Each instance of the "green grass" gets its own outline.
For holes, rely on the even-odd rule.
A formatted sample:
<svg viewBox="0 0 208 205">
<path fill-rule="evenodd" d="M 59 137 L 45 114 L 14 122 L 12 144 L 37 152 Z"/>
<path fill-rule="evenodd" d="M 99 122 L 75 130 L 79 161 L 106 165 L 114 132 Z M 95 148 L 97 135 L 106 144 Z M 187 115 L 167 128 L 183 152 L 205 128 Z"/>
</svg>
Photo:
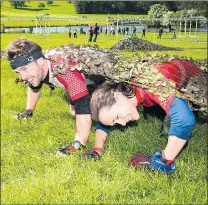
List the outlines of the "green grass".
<svg viewBox="0 0 208 205">
<path fill-rule="evenodd" d="M 45 3 L 46 6 L 44 10 L 39 10 L 38 6 L 38 2 L 35 2 L 32 1 L 28 3 L 26 2 L 27 7 L 22 9 L 15 9 L 11 7 L 9 2 L 3 2 L 1 13 L 2 18 L 3 17 L 19 17 L 24 18 L 31 17 L 35 17 L 40 14 L 44 14 L 46 13 L 50 14 L 50 17 L 54 17 L 58 18 L 63 17 L 77 18 L 77 20 L 75 21 L 60 21 L 54 20 L 50 21 L 50 25 L 60 25 L 58 26 L 65 25 L 88 24 L 93 25 L 97 22 L 101 25 L 106 24 L 107 24 L 106 20 L 95 21 L 93 20 L 88 20 L 88 18 L 102 18 L 106 19 L 107 18 L 107 14 L 78 14 L 76 13 L 74 5 L 72 3 L 62 2 L 54 2 L 54 5 L 50 6 L 46 5 Z M 14 21 L 2 20 L 1 23 L 2 23 L 6 26 L 34 26 L 36 23 L 30 20 L 18 21 Z M 145 17 L 148 15 L 133 14 L 123 14 L 118 16 L 122 17 Z M 86 21 L 80 20 L 79 21 L 80 16 L 82 18 L 83 16 L 86 17 Z M 108 16 L 112 17 L 116 17 L 119 15 L 115 14 L 111 14 Z M 46 3 L 44 1 L 38 1 L 42 2 Z"/>
<path fill-rule="evenodd" d="M 75 121 L 68 111 L 68 106 L 66 102 L 65 91 L 61 89 L 55 89 L 51 96 L 48 86 L 43 87 L 41 97 L 37 105 L 33 118 L 26 122 L 13 120 L 12 115 L 25 109 L 27 87 L 21 84 L 16 85 L 14 81 L 17 76 L 11 69 L 8 61 L 2 60 L 1 65 L 1 184 L 1 204 L 8 204 L 207 204 L 207 125 L 198 123 L 193 131 L 188 147 L 181 153 L 176 162 L 177 169 L 171 176 L 148 171 L 142 169 L 136 170 L 128 166 L 128 161 L 132 155 L 138 151 L 151 155 L 155 152 L 164 148 L 167 142 L 167 136 L 159 136 L 160 122 L 154 119 L 146 121 L 141 117 L 137 127 L 129 127 L 127 131 L 114 130 L 109 137 L 105 145 L 103 158 L 98 161 L 87 161 L 79 159 L 79 154 L 91 149 L 94 143 L 95 136 L 93 127 L 86 149 L 80 151 L 74 155 L 66 157 L 56 157 L 55 154 L 58 148 L 68 144 L 74 139 L 75 131 Z M 54 34 L 46 38 L 36 38 L 30 34 L 24 35 L 42 45 L 44 49 L 57 46 L 61 44 L 72 43 L 80 44 L 87 43 L 86 37 L 79 37 L 76 41 L 68 38 L 67 34 Z M 167 42 L 165 38 L 160 43 L 167 46 L 176 46 L 186 48 L 194 47 L 195 50 L 177 51 L 176 54 L 190 56 L 194 58 L 206 58 L 207 48 L 203 44 L 182 43 L 175 43 Z M 115 37 L 106 37 L 102 34 L 98 39 L 98 45 L 108 48 L 118 41 Z M 22 34 L 3 34 L 1 38 L 1 50 L 4 50 L 10 41 Z M 147 39 L 154 42 L 154 33 L 149 33 Z M 125 53 L 132 56 L 133 52 Z M 195 49 L 201 47 L 205 49 Z"/>
<path fill-rule="evenodd" d="M 43 1 L 39 1 L 39 3 L 44 3 L 46 7 L 42 10 L 41 11 L 39 7 L 38 9 L 38 1 L 35 2 L 33 1 L 29 2 L 26 2 L 27 7 L 15 9 L 12 7 L 11 7 L 9 2 L 3 2 L 1 15 L 4 17 L 34 17 L 39 14 L 43 14 L 47 13 L 55 17 L 55 16 L 60 17 L 76 16 L 76 13 L 74 5 L 72 3 L 62 2 L 54 2 L 54 4 L 50 6 L 45 3 L 47 2 Z"/>
<path fill-rule="evenodd" d="M 45 49 L 49 47 L 53 47 L 66 44 L 71 43 L 76 45 L 89 44 L 88 41 L 89 36 L 87 35 L 78 35 L 78 39 L 71 38 L 71 39 L 68 38 L 68 34 L 57 34 L 53 33 L 49 36 L 37 36 L 34 34 L 3 34 L 1 37 L 1 50 L 5 50 L 11 40 L 16 38 L 19 37 L 23 36 L 35 41 L 38 43 Z M 187 39 L 187 43 L 183 39 L 179 39 L 179 41 L 177 42 L 171 40 L 172 34 L 164 34 L 164 35 L 163 39 L 159 40 L 156 41 L 156 43 L 164 46 L 173 47 L 177 47 L 184 48 L 184 51 L 157 51 L 156 53 L 160 54 L 168 53 L 169 54 L 173 54 L 181 56 L 186 56 L 191 57 L 194 59 L 203 59 L 207 57 L 207 44 L 205 43 L 199 43 L 193 42 L 194 41 L 192 39 Z M 95 43 L 90 43 L 90 45 L 92 45 L 96 44 L 104 48 L 109 48 L 113 46 L 119 40 L 124 37 L 123 35 L 115 36 L 109 35 L 108 38 L 105 34 L 100 34 L 98 37 L 98 41 Z M 146 40 L 151 41 L 149 42 L 155 43 L 155 41 L 154 37 L 155 33 L 151 32 L 147 32 L 146 36 Z M 206 33 L 201 33 L 200 36 L 200 40 L 205 42 L 207 41 L 207 37 Z M 134 54 L 134 52 L 127 52 L 128 56 Z M 138 38 L 140 35 L 141 37 L 141 33 L 137 33 Z M 156 52 L 155 51 L 151 51 L 150 53 L 154 53 Z M 193 41 L 191 42 L 188 41 L 191 40 Z M 179 42 L 183 40 L 184 42 Z M 138 53 L 142 53 L 144 52 L 140 52 Z"/>
</svg>

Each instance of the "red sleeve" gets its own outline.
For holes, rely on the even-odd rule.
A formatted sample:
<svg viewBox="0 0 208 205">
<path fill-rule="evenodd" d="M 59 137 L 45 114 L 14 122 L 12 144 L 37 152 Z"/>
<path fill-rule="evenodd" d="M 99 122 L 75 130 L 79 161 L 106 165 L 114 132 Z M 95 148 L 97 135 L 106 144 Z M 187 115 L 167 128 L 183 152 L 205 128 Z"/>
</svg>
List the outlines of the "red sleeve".
<svg viewBox="0 0 208 205">
<path fill-rule="evenodd" d="M 194 64 L 190 62 L 183 60 L 172 60 L 172 61 L 154 65 L 154 67 L 168 79 L 174 81 L 177 85 L 179 87 L 183 85 L 189 78 L 200 74 L 201 70 Z"/>
<path fill-rule="evenodd" d="M 75 70 L 76 71 L 70 71 L 68 68 L 67 70 L 67 74 L 65 75 L 59 75 L 57 76 L 57 80 L 64 85 L 64 86 L 68 92 L 72 101 L 76 100 L 80 98 L 89 94 L 88 91 L 85 81 L 83 77 L 79 72 Z"/>
<path fill-rule="evenodd" d="M 87 87 L 84 79 L 81 73 L 75 70 L 73 71 L 69 70 L 71 69 L 66 69 L 67 72 L 66 75 L 57 75 L 56 77 L 59 82 L 64 85 L 64 86 L 68 92 L 72 101 L 76 100 L 87 95 L 89 95 Z M 53 69 L 54 64 L 53 62 L 54 61 L 59 63 L 62 63 L 64 58 L 63 54 L 57 54 L 49 57 L 53 60 L 53 61 L 51 61 L 51 68 Z M 69 67 L 76 65 L 79 62 L 73 62 L 70 56 L 68 56 L 68 63 Z"/>
<path fill-rule="evenodd" d="M 172 102 L 175 98 L 175 96 L 174 95 L 170 95 L 163 100 L 158 99 L 161 97 L 159 96 L 161 95 L 157 94 L 156 95 L 148 91 L 147 92 L 146 100 L 148 97 L 150 101 L 151 99 L 151 101 L 156 103 L 157 104 L 168 114 L 169 112 L 170 106 Z"/>
<path fill-rule="evenodd" d="M 162 101 L 159 99 L 159 95 L 156 95 L 152 93 L 145 89 L 138 87 L 136 87 L 135 92 L 138 104 L 143 106 L 150 107 L 154 105 L 154 104 L 158 104 L 167 114 L 169 113 L 169 109 L 172 102 L 175 98 L 175 96 L 171 95 L 169 95 L 166 99 Z"/>
</svg>

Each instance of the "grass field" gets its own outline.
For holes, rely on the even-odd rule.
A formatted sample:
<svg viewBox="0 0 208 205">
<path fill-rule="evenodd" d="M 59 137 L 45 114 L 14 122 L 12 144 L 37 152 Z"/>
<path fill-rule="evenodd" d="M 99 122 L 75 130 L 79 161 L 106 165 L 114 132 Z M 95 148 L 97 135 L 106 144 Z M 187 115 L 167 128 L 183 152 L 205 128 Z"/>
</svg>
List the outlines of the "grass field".
<svg viewBox="0 0 208 205">
<path fill-rule="evenodd" d="M 12 115 L 25 110 L 27 86 L 20 84 L 16 85 L 14 81 L 17 76 L 11 69 L 8 61 L 1 59 L 1 204 L 127 204 L 207 204 L 207 125 L 197 121 L 187 148 L 185 148 L 176 160 L 177 169 L 171 176 L 141 169 L 136 170 L 128 166 L 128 162 L 131 156 L 139 151 L 151 155 L 165 147 L 167 142 L 167 136 L 160 136 L 159 132 L 161 123 L 158 119 L 143 120 L 142 114 L 137 126 L 129 126 L 127 130 L 114 129 L 106 142 L 102 159 L 97 161 L 81 160 L 78 155 L 94 147 L 95 130 L 93 126 L 86 149 L 68 157 L 56 157 L 55 153 L 61 147 L 71 143 L 75 135 L 75 121 L 69 112 L 65 91 L 61 89 L 55 89 L 51 95 L 48 86 L 43 85 L 41 97 L 36 107 L 33 118 L 27 121 L 18 121 L 13 119 Z M 2 34 L 1 39 L 1 50 L 5 50 L 10 41 L 20 36 L 24 36 L 37 42 L 45 49 L 69 43 L 78 44 L 88 44 L 87 40 L 88 36 L 78 36 L 78 40 L 69 39 L 67 34 L 51 34 L 50 36 L 41 38 L 31 34 Z M 164 34 L 163 39 L 156 43 L 171 47 L 182 47 L 185 51 L 163 52 L 156 52 L 162 55 L 166 53 L 191 57 L 195 59 L 203 59 L 207 57 L 207 44 L 202 44 L 190 42 L 172 42 L 169 35 Z M 100 34 L 97 43 L 100 47 L 109 48 L 124 36 L 114 37 Z M 5 7 L 8 2 L 4 2 L 2 15 L 9 16 L 15 14 Z M 147 33 L 147 40 L 154 43 L 154 33 Z M 200 35 L 201 41 L 207 41 L 207 34 Z M 133 56 L 136 52 L 124 52 L 123 55 Z M 61 9 L 62 15 L 68 10 Z M 29 5 L 37 4 L 37 2 L 30 2 Z M 27 15 L 32 14 L 30 10 Z"/>
<path fill-rule="evenodd" d="M 34 34 L 3 34 L 1 37 L 1 50 L 5 50 L 6 47 L 12 39 L 23 36 L 33 40 L 37 42 L 45 49 L 49 47 L 53 47 L 66 44 L 71 43 L 76 45 L 89 44 L 88 41 L 89 35 L 78 35 L 78 39 L 71 38 L 71 39 L 68 38 L 68 34 L 57 34 L 53 33 L 49 36 L 37 36 Z M 165 53 L 191 57 L 194 59 L 203 59 L 207 57 L 207 44 L 205 43 L 197 43 L 193 42 L 193 39 L 189 39 L 186 41 L 183 39 L 178 38 L 178 41 L 173 41 L 171 40 L 172 34 L 164 34 L 163 39 L 159 40 L 156 41 L 156 43 L 164 46 L 185 48 L 184 49 L 184 51 L 157 51 L 158 54 L 165 54 Z M 98 37 L 98 41 L 95 43 L 90 43 L 90 45 L 92 45 L 96 44 L 104 48 L 110 48 L 120 39 L 125 37 L 123 35 L 115 36 L 109 35 L 108 38 L 105 34 L 100 34 Z M 154 37 L 155 33 L 151 32 L 147 32 L 146 36 L 146 40 L 151 41 L 149 42 L 155 43 L 155 41 Z M 200 40 L 206 42 L 207 40 L 207 33 L 201 33 Z M 128 52 L 124 54 L 131 55 L 135 54 L 133 53 L 135 52 Z M 141 33 L 137 33 L 138 38 L 140 36 L 141 38 Z M 153 53 L 156 51 L 152 51 L 149 53 Z M 140 52 L 138 53 L 142 53 L 144 52 Z"/>
<path fill-rule="evenodd" d="M 85 151 L 81 151 L 75 155 L 67 157 L 61 158 L 56 157 L 55 154 L 59 147 L 69 144 L 73 140 L 75 133 L 75 129 L 74 120 L 69 113 L 64 90 L 56 89 L 51 96 L 48 88 L 43 86 L 42 95 L 32 119 L 26 122 L 16 121 L 12 119 L 12 115 L 25 109 L 26 99 L 26 86 L 14 84 L 14 80 L 17 76 L 11 70 L 8 62 L 4 60 L 1 63 L 1 99 L 2 105 L 1 110 L 2 128 L 1 126 L 2 140 L 1 152 L 2 160 L 1 180 L 2 178 L 1 190 L 2 204 L 207 204 L 207 125 L 198 123 L 193 132 L 189 145 L 181 154 L 177 160 L 177 169 L 175 173 L 169 176 L 156 173 L 148 172 L 142 169 L 136 170 L 128 167 L 128 161 L 133 154 L 138 151 L 152 155 L 156 151 L 164 148 L 167 142 L 167 136 L 161 137 L 159 134 L 160 122 L 154 119 L 146 121 L 142 118 L 137 127 L 129 127 L 127 131 L 116 130 L 112 132 L 105 146 L 104 155 L 101 161 L 86 161 L 79 159 L 78 155 Z M 44 49 L 57 46 L 61 44 L 71 43 L 82 44 L 87 42 L 84 37 L 77 40 L 71 39 L 69 40 L 66 34 L 53 34 L 47 38 L 35 38 L 30 34 L 26 34 L 26 37 L 34 40 L 44 47 Z M 179 55 L 186 55 L 195 58 L 205 58 L 206 48 L 205 49 L 181 51 L 175 52 Z M 114 37 L 109 37 L 106 42 L 105 36 L 98 36 L 98 44 L 102 47 L 110 47 L 118 40 Z M 4 50 L 9 41 L 21 35 L 11 34 L 6 34 L 1 37 L 2 43 L 2 50 Z M 94 127 L 93 127 L 86 150 L 90 150 L 94 142 Z M 181 43 L 180 47 L 188 48 L 198 46 L 188 43 Z M 171 45 L 165 41 L 160 44 Z M 148 38 L 153 41 L 153 34 Z M 170 46 L 180 46 L 175 43 Z M 125 53 L 125 55 L 131 55 L 134 53 Z"/>
<path fill-rule="evenodd" d="M 1 13 L 1 16 L 6 18 L 13 17 L 19 17 L 24 18 L 31 17 L 35 17 L 38 15 L 48 13 L 51 17 L 62 18 L 60 17 L 66 18 L 68 17 L 73 18 L 77 18 L 77 20 L 75 21 L 62 21 L 54 20 L 50 21 L 50 26 L 57 25 L 70 25 L 83 24 L 87 24 L 94 25 L 97 21 L 92 20 L 88 20 L 88 19 L 93 18 L 104 18 L 104 20 L 101 20 L 97 22 L 101 25 L 102 25 L 106 24 L 107 14 L 78 14 L 76 13 L 74 5 L 72 3 L 62 2 L 54 2 L 54 4 L 50 6 L 46 5 L 45 9 L 41 10 L 38 8 L 38 4 L 37 0 L 36 2 L 31 1 L 30 3 L 26 2 L 27 7 L 22 9 L 15 9 L 11 7 L 9 2 L 3 2 Z M 2 23 L 6 26 L 34 26 L 35 22 L 31 20 L 18 21 L 14 21 L 2 20 L 1 23 Z M 138 17 L 143 18 L 141 17 L 146 17 L 146 15 L 132 14 L 123 14 L 118 16 L 123 17 Z M 109 14 L 109 17 L 116 17 L 119 15 L 115 14 Z M 84 16 L 86 20 L 84 21 L 78 19 L 83 17 Z M 44 1 L 40 1 L 38 2 L 42 2 L 46 3 Z"/>
</svg>

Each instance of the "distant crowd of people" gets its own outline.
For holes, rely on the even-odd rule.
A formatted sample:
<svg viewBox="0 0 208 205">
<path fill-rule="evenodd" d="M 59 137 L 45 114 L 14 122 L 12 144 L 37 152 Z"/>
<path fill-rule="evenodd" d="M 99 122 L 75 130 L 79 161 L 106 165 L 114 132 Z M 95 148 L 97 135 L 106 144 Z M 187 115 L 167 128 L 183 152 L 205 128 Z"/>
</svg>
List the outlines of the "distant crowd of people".
<svg viewBox="0 0 208 205">
<path fill-rule="evenodd" d="M 168 26 L 169 27 L 167 33 L 166 31 L 166 35 L 168 33 L 173 33 L 172 39 L 175 39 L 176 41 L 176 30 L 172 28 L 171 27 L 170 23 Z M 158 34 L 157 39 L 161 39 L 162 36 L 164 32 L 163 29 L 163 27 L 160 27 L 158 31 Z"/>
<path fill-rule="evenodd" d="M 98 27 L 97 24 L 97 22 L 94 27 L 90 27 L 89 34 L 89 38 L 88 42 L 92 42 L 92 38 L 94 43 L 95 42 L 96 42 L 98 34 L 99 28 L 101 33 L 102 31 L 102 27 Z M 74 38 L 78 38 L 77 34 L 78 32 L 76 28 L 72 30 L 73 29 L 69 28 L 68 31 L 69 38 L 72 38 L 72 33 Z M 80 29 L 80 35 L 85 35 L 86 33 L 83 28 L 82 26 Z M 93 36 L 94 34 L 94 38 L 93 40 Z"/>
<path fill-rule="evenodd" d="M 117 30 L 117 34 L 122 35 L 127 35 L 136 36 L 137 32 L 137 29 L 134 25 L 132 28 L 130 34 L 130 30 L 128 26 L 125 26 L 122 28 L 119 26 L 117 29 L 115 25 L 111 25 L 110 30 L 109 34 L 106 26 L 105 33 L 103 34 L 107 35 L 110 34 L 114 36 L 116 33 Z M 95 25 L 90 27 L 89 31 L 88 29 L 89 35 L 88 43 L 89 42 L 96 42 L 97 40 L 98 34 L 103 32 L 103 28 L 98 26 L 96 22 Z M 78 32 L 76 28 L 72 30 L 70 27 L 68 31 L 69 38 L 72 38 L 72 34 L 74 38 L 78 38 L 77 32 L 78 34 Z M 166 30 L 166 34 L 169 33 L 173 33 L 172 39 L 176 39 L 176 33 L 175 29 L 171 28 L 171 26 L 169 23 L 168 30 L 167 32 Z M 158 34 L 157 39 L 161 39 L 164 32 L 162 27 L 161 26 L 158 30 Z M 145 38 L 146 36 L 146 29 L 145 26 L 142 30 L 142 33 L 141 38 Z M 83 28 L 82 26 L 80 29 L 80 35 L 85 35 L 86 33 Z"/>
</svg>

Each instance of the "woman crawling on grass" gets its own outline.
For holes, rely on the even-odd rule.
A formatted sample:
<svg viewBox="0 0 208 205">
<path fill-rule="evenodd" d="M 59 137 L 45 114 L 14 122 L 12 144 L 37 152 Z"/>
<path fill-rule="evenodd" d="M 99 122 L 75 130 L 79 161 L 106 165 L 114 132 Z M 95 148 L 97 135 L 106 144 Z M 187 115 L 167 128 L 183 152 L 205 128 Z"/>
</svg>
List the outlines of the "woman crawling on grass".
<svg viewBox="0 0 208 205">
<path fill-rule="evenodd" d="M 169 62 L 164 62 L 160 64 L 155 64 L 151 69 L 147 70 L 145 78 L 144 77 L 144 72 L 140 73 L 131 80 L 131 83 L 119 82 L 121 83 L 107 82 L 101 85 L 93 94 L 91 100 L 91 115 L 93 120 L 101 122 L 104 126 L 113 126 L 117 124 L 124 126 L 129 122 L 139 120 L 138 106 L 144 106 L 144 108 L 158 106 L 165 111 L 167 122 L 165 127 L 169 136 L 167 146 L 156 152 L 151 157 L 142 153 L 137 153 L 130 159 L 129 164 L 136 168 L 143 166 L 166 173 L 171 173 L 176 169 L 175 160 L 188 140 L 195 125 L 195 117 L 189 105 L 187 100 L 189 100 L 195 110 L 196 105 L 202 105 L 202 100 L 207 106 L 206 99 L 206 93 L 201 93 L 200 98 L 194 96 L 194 92 L 193 91 L 197 89 L 198 93 L 207 82 L 206 75 L 194 64 L 188 61 L 176 59 Z M 103 135 L 101 134 L 96 139 L 96 152 L 85 153 L 85 157 L 93 158 L 97 155 L 102 156 L 102 152 L 107 136 L 103 131 Z M 202 110 L 207 110 L 206 106 Z"/>
<path fill-rule="evenodd" d="M 189 106 L 185 100 L 181 98 L 176 97 L 172 95 L 167 96 L 165 100 L 160 100 L 159 95 L 156 95 L 150 92 L 146 89 L 125 83 L 106 82 L 95 91 L 92 96 L 91 101 L 91 112 L 93 120 L 99 121 L 103 124 L 109 126 L 114 126 L 115 124 L 119 124 L 124 126 L 130 121 L 134 121 L 139 120 L 139 114 L 137 108 L 139 105 L 148 106 L 148 107 L 157 104 L 164 109 L 166 113 L 170 118 L 170 124 L 168 142 L 165 148 L 160 151 L 155 152 L 152 157 L 149 156 L 142 153 L 137 153 L 130 159 L 129 164 L 137 168 L 143 166 L 157 170 L 167 173 L 171 173 L 176 169 L 175 163 L 175 159 L 189 138 L 192 130 L 195 124 L 195 117 Z M 100 148 L 102 151 L 104 144 L 104 140 L 101 140 L 103 143 Z"/>
<path fill-rule="evenodd" d="M 158 151 L 151 157 L 141 153 L 137 153 L 130 159 L 129 163 L 136 168 L 142 166 L 155 169 L 166 173 L 170 173 L 174 171 L 176 167 L 174 162 L 176 157 L 179 153 L 189 138 L 192 130 L 195 124 L 195 119 L 194 115 L 186 101 L 184 99 L 175 97 L 170 95 L 164 101 L 160 101 L 158 97 L 144 89 L 125 83 L 115 83 L 109 82 L 105 83 L 93 93 L 91 101 L 92 118 L 97 121 L 99 120 L 102 124 L 106 125 L 111 126 L 118 124 L 125 126 L 129 121 L 139 120 L 139 114 L 136 108 L 140 105 L 147 106 L 151 106 L 155 104 L 155 103 L 161 106 L 169 116 L 170 118 L 171 125 L 169 129 L 169 133 L 168 142 L 164 150 Z M 100 147 L 101 149 L 104 147 Z"/>
</svg>

